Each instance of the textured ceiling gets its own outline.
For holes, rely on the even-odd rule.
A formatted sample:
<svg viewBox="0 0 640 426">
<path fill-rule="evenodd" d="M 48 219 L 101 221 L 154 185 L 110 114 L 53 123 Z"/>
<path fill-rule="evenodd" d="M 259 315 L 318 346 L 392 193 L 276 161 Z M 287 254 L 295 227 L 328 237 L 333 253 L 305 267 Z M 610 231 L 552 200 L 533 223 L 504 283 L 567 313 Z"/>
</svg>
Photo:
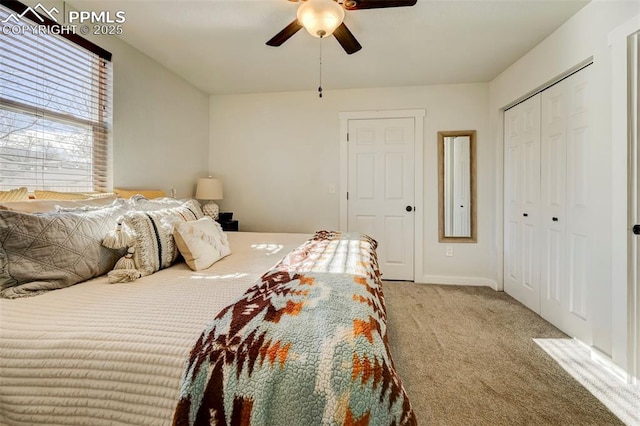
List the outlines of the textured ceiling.
<svg viewBox="0 0 640 426">
<path fill-rule="evenodd" d="M 294 19 L 299 4 L 285 0 L 155 0 L 70 0 L 71 5 L 80 10 L 126 11 L 126 17 L 121 38 L 207 93 L 220 94 L 307 90 L 315 90 L 318 84 L 320 43 L 322 43 L 323 85 L 325 89 L 335 89 L 482 82 L 488 82 L 545 38 L 586 4 L 586 0 L 502 0 L 444 1 L 420 0 L 414 7 L 348 11 L 344 22 L 363 46 L 362 50 L 352 55 L 346 55 L 333 36 L 321 41 L 302 30 L 280 47 L 268 47 L 264 43 Z"/>
</svg>

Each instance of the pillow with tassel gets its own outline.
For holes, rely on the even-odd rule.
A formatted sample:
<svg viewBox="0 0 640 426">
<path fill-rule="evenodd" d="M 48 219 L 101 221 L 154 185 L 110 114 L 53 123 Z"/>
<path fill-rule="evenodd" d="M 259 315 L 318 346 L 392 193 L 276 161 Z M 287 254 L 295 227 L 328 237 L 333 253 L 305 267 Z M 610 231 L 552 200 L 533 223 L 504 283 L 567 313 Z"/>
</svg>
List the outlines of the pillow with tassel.
<svg viewBox="0 0 640 426">
<path fill-rule="evenodd" d="M 129 247 L 126 255 L 116 262 L 114 269 L 107 274 L 110 283 L 120 283 L 131 282 L 141 277 L 141 273 L 136 268 L 133 259 L 133 254 L 135 250 L 133 247 Z"/>
<path fill-rule="evenodd" d="M 196 221 L 204 216 L 197 200 L 190 200 L 177 207 L 151 211 L 130 211 L 118 220 L 117 228 L 106 236 L 102 244 L 109 248 L 133 248 L 124 256 L 133 260 L 135 268 L 142 276 L 150 275 L 159 270 L 168 267 L 176 260 L 178 253 L 173 236 L 173 226 L 166 226 L 178 222 Z M 128 276 L 123 271 L 112 275 L 114 282 L 126 282 L 122 280 L 135 275 Z M 131 264 L 126 260 L 121 259 L 120 267 L 124 270 L 131 270 Z"/>
</svg>

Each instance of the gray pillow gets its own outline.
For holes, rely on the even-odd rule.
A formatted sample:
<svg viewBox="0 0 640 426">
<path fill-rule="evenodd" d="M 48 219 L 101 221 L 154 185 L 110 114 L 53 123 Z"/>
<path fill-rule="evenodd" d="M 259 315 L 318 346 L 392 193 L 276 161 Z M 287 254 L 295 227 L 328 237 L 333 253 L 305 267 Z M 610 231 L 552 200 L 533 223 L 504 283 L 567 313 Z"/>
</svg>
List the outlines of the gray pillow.
<svg viewBox="0 0 640 426">
<path fill-rule="evenodd" d="M 114 250 L 103 247 L 101 243 L 108 232 L 116 226 L 118 217 L 126 212 L 126 208 L 118 206 L 87 212 L 65 212 L 41 214 L 31 214 L 12 211 L 0 210 L 0 297 L 13 298 L 36 295 L 49 290 L 63 288 L 109 272 L 123 254 L 123 250 Z"/>
</svg>

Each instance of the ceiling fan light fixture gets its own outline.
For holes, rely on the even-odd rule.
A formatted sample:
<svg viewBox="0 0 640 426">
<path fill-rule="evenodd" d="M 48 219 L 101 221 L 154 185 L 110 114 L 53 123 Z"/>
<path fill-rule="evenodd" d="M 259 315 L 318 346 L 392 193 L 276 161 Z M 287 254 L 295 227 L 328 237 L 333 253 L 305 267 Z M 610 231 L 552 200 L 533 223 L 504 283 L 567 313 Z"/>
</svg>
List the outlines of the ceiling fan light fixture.
<svg viewBox="0 0 640 426">
<path fill-rule="evenodd" d="M 297 18 L 301 25 L 312 35 L 319 38 L 331 35 L 337 27 L 341 25 L 344 19 L 345 12 L 342 6 L 333 0 L 307 0 L 300 5 L 297 12 Z"/>
</svg>

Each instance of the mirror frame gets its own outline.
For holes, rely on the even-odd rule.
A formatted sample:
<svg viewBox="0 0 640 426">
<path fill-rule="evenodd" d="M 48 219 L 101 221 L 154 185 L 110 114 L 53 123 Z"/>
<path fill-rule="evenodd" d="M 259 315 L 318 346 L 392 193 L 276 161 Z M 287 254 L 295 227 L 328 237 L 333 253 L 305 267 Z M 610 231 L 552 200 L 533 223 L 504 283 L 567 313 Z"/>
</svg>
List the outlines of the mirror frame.
<svg viewBox="0 0 640 426">
<path fill-rule="evenodd" d="M 438 223 L 439 242 L 470 243 L 477 243 L 477 210 L 476 187 L 476 130 L 465 130 L 461 131 L 438 131 L 438 154 Z M 470 140 L 470 179 L 471 183 L 470 194 L 471 209 L 470 214 L 470 221 L 471 237 L 446 237 L 444 234 L 444 138 L 453 136 L 469 136 Z"/>
</svg>

